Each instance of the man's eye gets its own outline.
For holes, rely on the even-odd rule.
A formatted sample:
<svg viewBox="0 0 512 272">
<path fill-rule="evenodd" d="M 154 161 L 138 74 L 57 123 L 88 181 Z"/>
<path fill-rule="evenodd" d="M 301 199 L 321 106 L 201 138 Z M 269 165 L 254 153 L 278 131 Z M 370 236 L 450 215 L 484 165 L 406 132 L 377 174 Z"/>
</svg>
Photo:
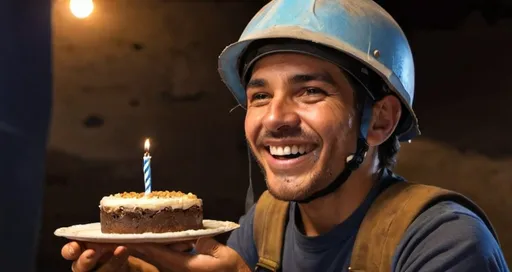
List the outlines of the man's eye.
<svg viewBox="0 0 512 272">
<path fill-rule="evenodd" d="M 253 95 L 252 98 L 254 100 L 259 100 L 266 99 L 270 96 L 268 94 L 262 93 L 257 93 Z"/>
<path fill-rule="evenodd" d="M 305 90 L 305 94 L 308 95 L 316 95 L 320 94 L 325 95 L 326 93 L 326 92 L 318 88 L 308 88 Z"/>
</svg>

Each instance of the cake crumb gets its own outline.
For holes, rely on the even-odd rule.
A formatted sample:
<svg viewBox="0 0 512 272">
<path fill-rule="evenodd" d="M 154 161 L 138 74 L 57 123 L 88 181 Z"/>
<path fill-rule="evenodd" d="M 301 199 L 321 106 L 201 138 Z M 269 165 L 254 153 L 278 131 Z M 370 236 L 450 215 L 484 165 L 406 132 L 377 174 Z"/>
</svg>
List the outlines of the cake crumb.
<svg viewBox="0 0 512 272">
<path fill-rule="evenodd" d="M 176 198 L 185 197 L 191 199 L 197 199 L 197 195 L 190 193 L 187 194 L 180 191 L 169 191 L 165 190 L 167 191 L 154 191 L 147 195 L 147 197 L 152 198 Z M 141 198 L 146 197 L 145 193 L 131 192 L 124 192 L 122 193 L 118 193 L 110 196 L 116 197 L 125 198 Z"/>
</svg>

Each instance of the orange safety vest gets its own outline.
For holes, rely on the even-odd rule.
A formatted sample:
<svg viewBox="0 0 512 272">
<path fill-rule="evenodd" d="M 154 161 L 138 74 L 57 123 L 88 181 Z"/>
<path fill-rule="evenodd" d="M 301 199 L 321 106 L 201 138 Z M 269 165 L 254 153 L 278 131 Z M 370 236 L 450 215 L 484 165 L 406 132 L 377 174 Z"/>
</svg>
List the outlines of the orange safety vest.
<svg viewBox="0 0 512 272">
<path fill-rule="evenodd" d="M 428 208 L 442 201 L 453 201 L 467 208 L 472 211 L 483 220 L 498 242 L 496 233 L 488 218 L 481 208 L 462 194 L 437 187 L 407 182 L 399 182 L 390 186 L 378 196 L 363 219 L 357 234 L 351 258 L 349 271 L 366 272 L 390 272 L 394 255 L 397 247 L 409 225 L 413 222 L 415 218 Z M 281 264 L 282 248 L 284 240 L 285 227 L 288 220 L 288 211 L 289 203 L 275 199 L 269 192 L 265 191 L 256 203 L 254 222 L 254 237 L 259 257 L 256 270 L 279 271 Z"/>
</svg>

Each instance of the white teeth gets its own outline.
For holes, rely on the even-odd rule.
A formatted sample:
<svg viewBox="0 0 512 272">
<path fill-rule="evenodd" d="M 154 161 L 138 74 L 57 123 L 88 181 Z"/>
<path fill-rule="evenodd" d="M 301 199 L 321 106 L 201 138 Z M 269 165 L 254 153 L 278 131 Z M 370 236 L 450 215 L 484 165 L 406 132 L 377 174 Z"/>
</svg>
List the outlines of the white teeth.
<svg viewBox="0 0 512 272">
<path fill-rule="evenodd" d="M 298 145 L 295 145 L 291 146 L 270 146 L 269 148 L 271 155 L 283 156 L 284 155 L 291 155 L 302 154 L 306 153 L 307 146 L 306 145 L 302 145 L 296 146 Z"/>
</svg>

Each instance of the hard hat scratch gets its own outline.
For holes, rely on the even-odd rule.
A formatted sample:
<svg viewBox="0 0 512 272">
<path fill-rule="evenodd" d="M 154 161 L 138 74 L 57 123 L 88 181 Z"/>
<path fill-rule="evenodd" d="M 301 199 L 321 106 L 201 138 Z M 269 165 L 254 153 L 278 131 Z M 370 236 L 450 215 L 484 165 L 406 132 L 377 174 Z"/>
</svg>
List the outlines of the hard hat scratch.
<svg viewBox="0 0 512 272">
<path fill-rule="evenodd" d="M 372 40 L 372 25 L 370 24 L 368 24 L 369 27 L 368 38 L 369 36 L 368 41 L 367 58 L 367 60 L 370 60 L 371 59 L 370 50 L 371 52 Z"/>
</svg>

